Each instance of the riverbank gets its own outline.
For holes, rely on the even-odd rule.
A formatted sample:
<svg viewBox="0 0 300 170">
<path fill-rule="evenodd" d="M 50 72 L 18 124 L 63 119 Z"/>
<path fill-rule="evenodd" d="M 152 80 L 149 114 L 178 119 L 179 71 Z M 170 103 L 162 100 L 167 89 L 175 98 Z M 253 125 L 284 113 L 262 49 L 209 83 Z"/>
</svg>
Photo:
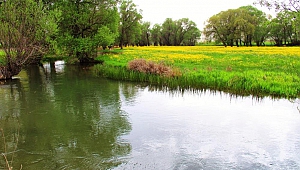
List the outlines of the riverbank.
<svg viewBox="0 0 300 170">
<path fill-rule="evenodd" d="M 232 93 L 245 95 L 266 96 L 291 98 L 295 98 L 299 97 L 300 91 L 300 56 L 299 47 L 230 47 L 194 46 L 196 47 L 135 47 L 125 48 L 122 53 L 106 54 L 100 56 L 96 59 L 103 61 L 105 64 L 94 67 L 96 72 L 109 78 L 123 80 L 144 82 L 155 85 L 162 85 L 177 89 L 206 89 L 226 91 Z M 143 59 L 157 63 L 164 63 L 166 66 L 174 68 L 181 73 L 176 76 L 167 76 L 155 74 L 137 72 L 128 69 L 128 63 L 136 59 Z"/>
</svg>

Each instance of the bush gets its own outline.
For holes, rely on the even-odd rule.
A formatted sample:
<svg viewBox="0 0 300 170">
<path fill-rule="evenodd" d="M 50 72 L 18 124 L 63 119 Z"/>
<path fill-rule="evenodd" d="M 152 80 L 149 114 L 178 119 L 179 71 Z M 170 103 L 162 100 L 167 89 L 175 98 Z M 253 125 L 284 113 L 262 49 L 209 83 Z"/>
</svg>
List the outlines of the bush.
<svg viewBox="0 0 300 170">
<path fill-rule="evenodd" d="M 181 74 L 179 70 L 177 69 L 173 69 L 172 67 L 168 66 L 166 66 L 163 62 L 157 63 L 152 62 L 154 61 L 147 61 L 144 59 L 137 59 L 130 61 L 128 64 L 128 69 L 131 70 L 140 72 L 144 73 L 162 75 L 168 77 L 174 77 L 181 76 Z"/>
</svg>

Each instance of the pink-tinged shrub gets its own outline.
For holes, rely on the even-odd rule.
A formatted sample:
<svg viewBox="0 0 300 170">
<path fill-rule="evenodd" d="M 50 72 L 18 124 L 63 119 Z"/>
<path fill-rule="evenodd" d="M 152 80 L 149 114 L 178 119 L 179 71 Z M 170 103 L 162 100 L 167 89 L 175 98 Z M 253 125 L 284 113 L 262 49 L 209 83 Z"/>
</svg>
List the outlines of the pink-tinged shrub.
<svg viewBox="0 0 300 170">
<path fill-rule="evenodd" d="M 133 60 L 128 63 L 128 69 L 131 70 L 140 72 L 144 73 L 162 75 L 168 77 L 173 77 L 182 75 L 178 69 L 174 69 L 171 67 L 166 65 L 162 62 L 160 63 L 156 63 L 152 61 L 147 61 L 144 59 L 136 59 L 134 60 Z"/>
</svg>

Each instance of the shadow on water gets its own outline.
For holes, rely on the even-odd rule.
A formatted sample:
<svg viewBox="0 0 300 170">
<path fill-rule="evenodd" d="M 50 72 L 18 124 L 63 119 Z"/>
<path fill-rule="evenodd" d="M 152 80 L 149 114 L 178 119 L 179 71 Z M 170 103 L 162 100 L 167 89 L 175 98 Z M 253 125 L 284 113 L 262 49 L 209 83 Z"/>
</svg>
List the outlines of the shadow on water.
<svg viewBox="0 0 300 170">
<path fill-rule="evenodd" d="M 13 156 L 12 166 L 18 169 L 22 165 L 23 169 L 108 169 L 116 166 L 125 161 L 121 158 L 131 152 L 131 145 L 119 136 L 129 133 L 131 129 L 127 113 L 121 110 L 120 101 L 120 91 L 126 92 L 117 82 L 110 82 L 106 80 L 92 76 L 89 67 L 76 65 L 68 66 L 59 63 L 42 67 L 35 66 L 31 66 L 21 73 L 20 78 L 9 81 L 1 82 L 0 89 L 0 93 L 3 97 L 0 98 L 0 128 L 3 129 L 6 141 L 0 141 L 0 153 L 6 153 L 10 161 Z M 0 169 L 4 168 L 5 163 L 2 158 L 0 164 Z M 16 151 L 13 147 L 18 143 Z"/>
</svg>

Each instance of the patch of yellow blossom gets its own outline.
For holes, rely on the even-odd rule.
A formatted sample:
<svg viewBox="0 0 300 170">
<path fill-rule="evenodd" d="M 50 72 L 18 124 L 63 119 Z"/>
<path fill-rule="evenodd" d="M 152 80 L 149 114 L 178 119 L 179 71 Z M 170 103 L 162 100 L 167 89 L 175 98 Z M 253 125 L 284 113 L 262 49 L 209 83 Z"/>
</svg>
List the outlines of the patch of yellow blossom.
<svg viewBox="0 0 300 170">
<path fill-rule="evenodd" d="M 171 53 L 169 52 L 186 53 L 201 53 L 203 54 L 210 53 L 229 54 L 227 53 L 234 54 L 247 54 L 266 55 L 287 56 L 299 56 L 300 58 L 300 48 L 298 47 L 245 47 L 234 47 L 212 46 L 151 46 L 149 47 L 132 47 L 128 48 L 128 53 L 137 53 L 137 51 L 162 52 L 166 52 Z"/>
</svg>

